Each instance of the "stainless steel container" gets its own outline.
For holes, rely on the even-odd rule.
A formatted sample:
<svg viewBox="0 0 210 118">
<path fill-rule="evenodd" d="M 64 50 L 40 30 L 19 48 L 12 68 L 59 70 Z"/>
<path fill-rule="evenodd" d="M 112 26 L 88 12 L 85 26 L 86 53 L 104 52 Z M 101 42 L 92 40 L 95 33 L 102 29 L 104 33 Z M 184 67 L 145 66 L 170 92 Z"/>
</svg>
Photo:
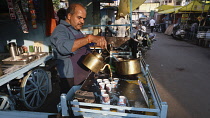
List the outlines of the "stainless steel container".
<svg viewBox="0 0 210 118">
<path fill-rule="evenodd" d="M 9 49 L 10 55 L 14 60 L 18 54 L 17 49 L 16 43 L 15 42 L 11 42 L 7 45 L 9 45 Z"/>
</svg>

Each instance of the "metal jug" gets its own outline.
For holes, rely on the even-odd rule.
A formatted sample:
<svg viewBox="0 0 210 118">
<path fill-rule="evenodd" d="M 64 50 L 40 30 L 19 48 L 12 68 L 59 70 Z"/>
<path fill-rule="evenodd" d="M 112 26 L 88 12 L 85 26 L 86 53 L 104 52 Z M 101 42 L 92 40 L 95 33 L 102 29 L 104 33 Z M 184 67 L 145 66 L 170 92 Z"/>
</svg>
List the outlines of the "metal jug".
<svg viewBox="0 0 210 118">
<path fill-rule="evenodd" d="M 88 68 L 94 72 L 97 73 L 101 70 L 99 69 L 102 69 L 103 68 L 105 64 L 102 55 L 101 57 L 101 53 L 93 52 L 94 53 L 90 53 L 87 55 L 86 56 L 83 61 L 83 64 Z"/>
<path fill-rule="evenodd" d="M 88 68 L 92 71 L 96 73 L 100 72 L 98 71 L 102 71 L 106 68 L 104 67 L 108 67 L 108 68 L 110 72 L 110 76 L 112 80 L 112 73 L 111 68 L 109 64 L 105 64 L 104 61 L 105 60 L 102 56 L 102 52 L 100 53 L 95 52 L 97 51 L 93 51 L 93 53 L 90 53 L 86 55 L 82 63 Z"/>
</svg>

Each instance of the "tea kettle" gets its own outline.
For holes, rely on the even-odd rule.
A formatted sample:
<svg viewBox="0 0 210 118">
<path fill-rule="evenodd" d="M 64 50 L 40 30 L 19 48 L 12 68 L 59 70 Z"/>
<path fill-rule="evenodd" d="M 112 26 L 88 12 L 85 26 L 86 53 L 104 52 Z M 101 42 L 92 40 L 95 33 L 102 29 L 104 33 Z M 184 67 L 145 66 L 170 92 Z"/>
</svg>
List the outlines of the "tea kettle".
<svg viewBox="0 0 210 118">
<path fill-rule="evenodd" d="M 86 55 L 83 61 L 83 64 L 88 68 L 94 72 L 97 73 L 101 70 L 99 69 L 102 69 L 104 67 L 105 63 L 104 64 L 104 59 L 101 54 L 102 53 L 92 52 L 94 53 L 90 53 Z"/>
<path fill-rule="evenodd" d="M 107 65 L 109 69 L 110 71 L 110 75 L 112 79 L 112 74 L 110 65 L 109 64 L 105 64 L 104 61 L 105 60 L 102 56 L 102 53 L 98 53 L 95 51 L 92 53 L 90 53 L 86 55 L 82 63 L 88 68 L 92 71 L 96 73 L 100 72 L 98 71 L 103 71 Z"/>
</svg>

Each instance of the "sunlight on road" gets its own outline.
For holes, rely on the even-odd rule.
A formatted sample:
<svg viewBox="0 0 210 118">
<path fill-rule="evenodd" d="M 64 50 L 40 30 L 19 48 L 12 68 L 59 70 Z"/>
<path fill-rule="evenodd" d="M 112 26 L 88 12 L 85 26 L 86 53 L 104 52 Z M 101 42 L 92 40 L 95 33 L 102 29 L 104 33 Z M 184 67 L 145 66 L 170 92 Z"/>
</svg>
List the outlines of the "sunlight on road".
<svg viewBox="0 0 210 118">
<path fill-rule="evenodd" d="M 162 102 L 167 102 L 168 106 L 168 113 L 172 113 L 171 114 L 167 116 L 174 116 L 175 113 L 176 115 L 179 110 L 180 117 L 181 116 L 184 118 L 184 116 L 189 117 L 187 116 L 191 116 L 190 115 L 182 105 L 168 92 L 156 79 L 153 79 L 157 90 L 158 90 L 158 92 L 162 100 Z M 178 111 L 171 111 L 170 107 L 171 108 L 174 107 L 172 108 L 177 110 Z M 173 106 L 171 106 L 172 104 L 173 102 Z M 166 101 L 167 100 L 169 101 Z"/>
</svg>

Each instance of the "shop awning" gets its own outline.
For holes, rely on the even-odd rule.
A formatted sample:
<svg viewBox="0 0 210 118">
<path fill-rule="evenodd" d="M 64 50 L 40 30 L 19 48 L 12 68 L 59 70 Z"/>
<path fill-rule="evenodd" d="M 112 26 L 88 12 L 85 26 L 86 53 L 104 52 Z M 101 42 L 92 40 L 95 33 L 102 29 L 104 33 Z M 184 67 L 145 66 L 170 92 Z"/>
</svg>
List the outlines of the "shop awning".
<svg viewBox="0 0 210 118">
<path fill-rule="evenodd" d="M 180 6 L 176 6 L 166 5 L 162 5 L 156 8 L 157 9 L 159 10 L 157 11 L 162 11 L 171 9 L 179 7 L 182 7 Z"/>
<path fill-rule="evenodd" d="M 122 14 L 123 12 L 124 16 L 130 13 L 130 1 L 132 1 L 132 11 L 133 11 L 145 2 L 147 0 L 120 0 L 119 8 L 118 12 L 118 16 L 121 12 Z"/>
<path fill-rule="evenodd" d="M 210 5 L 207 5 L 203 6 L 205 5 L 197 1 L 192 1 L 192 2 L 185 6 L 184 6 L 178 10 L 177 9 L 176 13 L 181 12 L 203 12 L 201 11 L 207 12 L 209 10 L 210 6 Z"/>
<path fill-rule="evenodd" d="M 173 8 L 166 10 L 164 10 L 157 13 L 163 14 L 166 14 L 173 13 L 177 11 L 181 8 L 183 7 L 176 7 L 178 8 Z"/>
</svg>

